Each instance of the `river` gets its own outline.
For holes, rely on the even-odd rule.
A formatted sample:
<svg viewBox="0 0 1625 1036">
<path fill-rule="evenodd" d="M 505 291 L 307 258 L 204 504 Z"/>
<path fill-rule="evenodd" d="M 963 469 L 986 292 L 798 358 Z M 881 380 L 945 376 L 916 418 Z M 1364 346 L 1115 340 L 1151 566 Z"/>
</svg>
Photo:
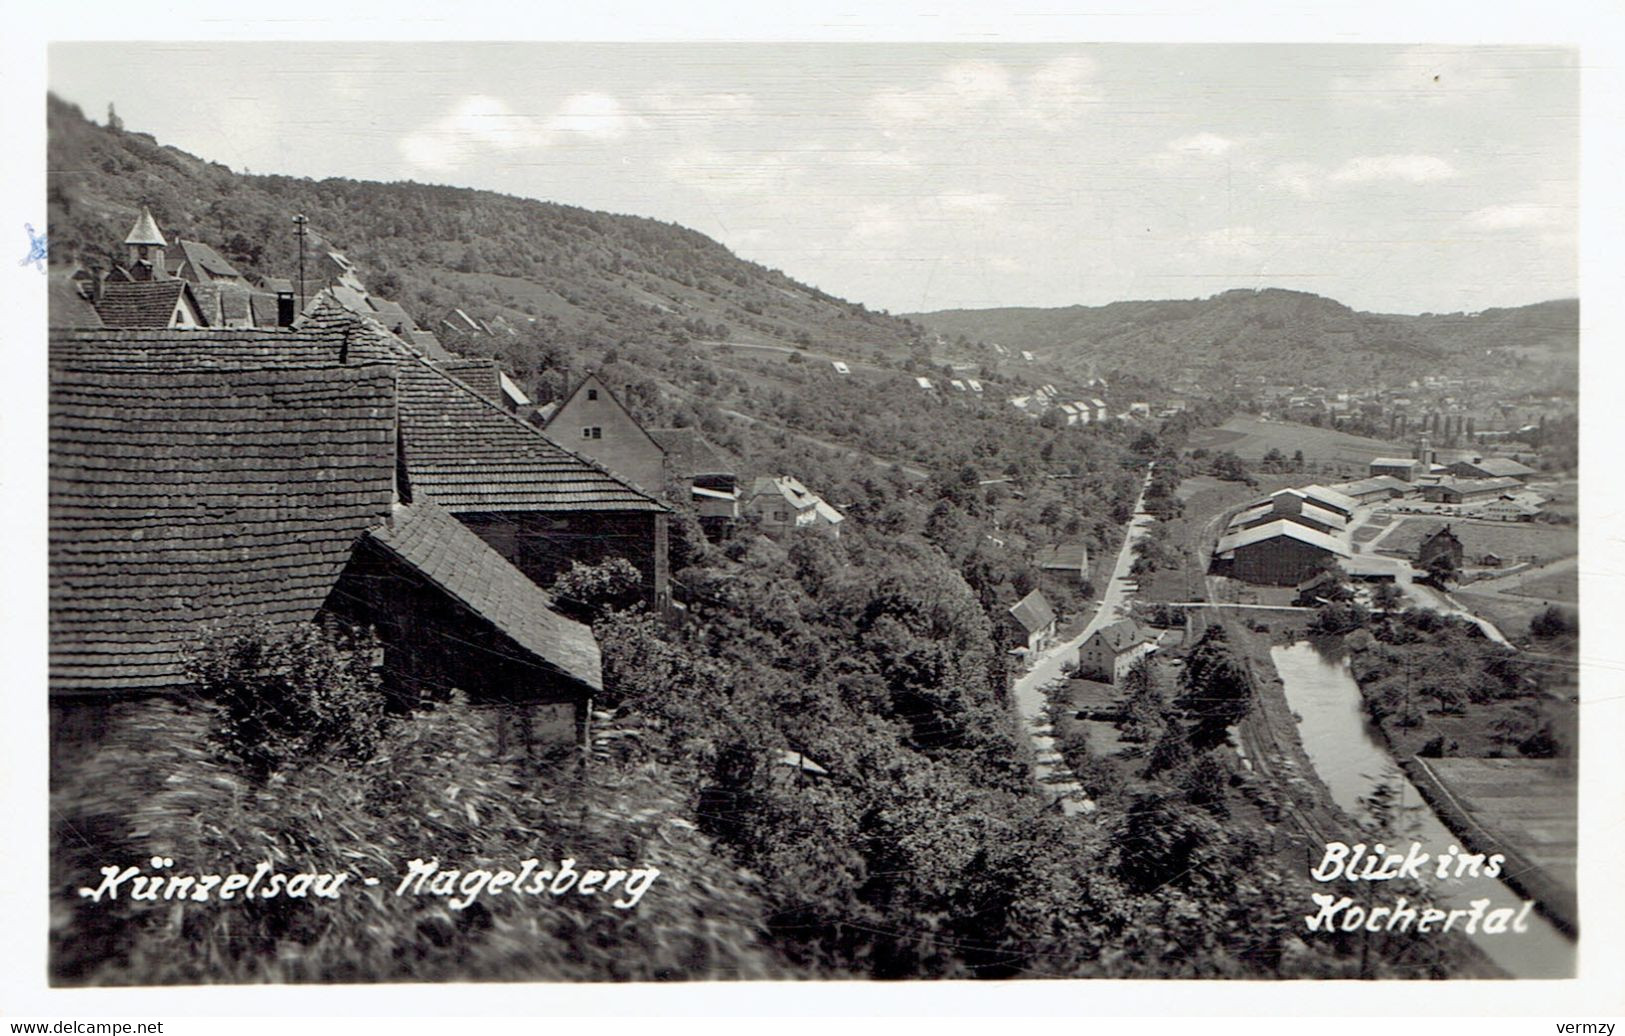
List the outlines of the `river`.
<svg viewBox="0 0 1625 1036">
<path fill-rule="evenodd" d="M 1300 717 L 1299 732 L 1306 753 L 1337 804 L 1352 817 L 1364 821 L 1371 816 L 1365 801 L 1382 780 L 1393 782 L 1399 803 L 1398 843 L 1388 850 L 1402 852 L 1412 840 L 1436 859 L 1459 842 L 1400 771 L 1379 734 L 1370 727 L 1357 684 L 1345 657 L 1330 657 L 1305 640 L 1289 647 L 1273 647 L 1272 657 L 1293 712 Z M 1530 911 L 1527 932 L 1468 936 L 1496 965 L 1511 976 L 1523 978 L 1563 978 L 1575 975 L 1575 944 L 1538 913 Z M 1469 900 L 1489 897 L 1492 909 L 1519 904 L 1523 897 L 1499 882 L 1485 877 L 1440 882 L 1428 874 L 1426 885 L 1434 900 L 1443 909 L 1466 908 Z M 1327 891 L 1355 895 L 1349 882 L 1329 882 Z"/>
</svg>

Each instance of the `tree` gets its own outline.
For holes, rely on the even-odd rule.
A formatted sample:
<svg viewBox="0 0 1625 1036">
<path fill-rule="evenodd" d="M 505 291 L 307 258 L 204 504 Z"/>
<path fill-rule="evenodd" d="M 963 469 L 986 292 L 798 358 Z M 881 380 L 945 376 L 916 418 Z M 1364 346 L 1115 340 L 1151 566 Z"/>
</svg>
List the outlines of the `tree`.
<svg viewBox="0 0 1625 1036">
<path fill-rule="evenodd" d="M 613 557 L 597 564 L 572 563 L 570 568 L 558 576 L 548 588 L 548 592 L 564 614 L 581 622 L 593 623 L 610 612 L 629 609 L 642 600 L 642 577 L 637 568 L 624 558 Z"/>
<path fill-rule="evenodd" d="M 1247 671 L 1235 655 L 1222 625 L 1211 624 L 1187 657 L 1182 681 L 1186 692 L 1177 703 L 1198 721 L 1192 735 L 1193 742 L 1199 749 L 1223 742 L 1229 728 L 1246 716 L 1251 707 L 1253 690 Z"/>
<path fill-rule="evenodd" d="M 1232 452 L 1226 451 L 1214 456 L 1211 462 L 1211 471 L 1214 477 L 1228 481 L 1237 481 L 1246 482 L 1251 480 L 1251 475 L 1241 458 Z"/>
<path fill-rule="evenodd" d="M 1371 594 L 1373 607 L 1380 611 L 1390 611 L 1398 607 L 1403 600 L 1404 595 L 1395 583 L 1383 582 L 1375 585 Z"/>
<path fill-rule="evenodd" d="M 1459 577 L 1459 569 L 1453 556 L 1447 552 L 1443 552 L 1430 561 L 1427 568 L 1428 578 L 1436 585 L 1442 589 L 1447 588 L 1448 584 L 1456 581 Z"/>
<path fill-rule="evenodd" d="M 1579 626 L 1578 615 L 1553 605 L 1548 607 L 1530 620 L 1530 635 L 1541 638 L 1550 638 L 1577 633 Z"/>
<path fill-rule="evenodd" d="M 373 661 L 376 643 L 369 635 L 352 634 L 329 624 L 307 623 L 281 633 L 267 626 L 215 631 L 183 657 L 183 670 L 203 700 L 215 709 L 215 730 L 227 755 L 243 763 L 251 774 L 262 779 L 286 764 L 323 760 L 360 763 L 372 755 L 383 725 L 385 699 Z"/>
</svg>

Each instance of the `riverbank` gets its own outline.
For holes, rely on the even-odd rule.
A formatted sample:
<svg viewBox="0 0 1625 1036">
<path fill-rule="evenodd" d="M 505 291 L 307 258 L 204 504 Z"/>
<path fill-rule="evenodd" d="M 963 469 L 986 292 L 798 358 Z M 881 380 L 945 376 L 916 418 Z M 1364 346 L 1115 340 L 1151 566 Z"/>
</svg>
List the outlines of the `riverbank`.
<svg viewBox="0 0 1625 1036">
<path fill-rule="evenodd" d="M 1571 938 L 1579 936 L 1577 894 L 1572 870 L 1576 830 L 1574 788 L 1569 785 L 1565 809 L 1563 779 L 1530 770 L 1551 768 L 1552 760 L 1430 760 L 1412 757 L 1398 760 L 1404 773 L 1439 817 L 1468 851 L 1488 856 L 1500 852 L 1506 859 L 1502 880 L 1509 888 L 1534 901 L 1538 911 Z M 1481 819 L 1464 799 L 1469 789 L 1485 787 L 1484 775 L 1469 771 L 1452 774 L 1448 771 L 1466 769 L 1467 764 L 1504 765 L 1506 779 L 1518 785 L 1517 791 L 1492 797 L 1515 800 L 1512 811 L 1522 820 L 1534 815 L 1556 839 L 1568 841 L 1569 881 L 1563 881 L 1550 863 L 1537 862 L 1527 847 L 1516 844 L 1494 819 Z"/>
<path fill-rule="evenodd" d="M 1391 844 L 1415 843 L 1429 858 L 1444 860 L 1468 844 L 1409 775 L 1415 770 L 1393 755 L 1366 716 L 1362 696 L 1345 657 L 1330 644 L 1303 641 L 1278 647 L 1273 652 L 1291 709 L 1302 717 L 1300 740 L 1341 810 L 1364 824 L 1380 825 L 1382 836 L 1368 828 L 1361 842 L 1376 838 Z M 1461 936 L 1462 953 L 1470 949 L 1505 974 L 1516 977 L 1562 978 L 1573 975 L 1575 946 L 1563 929 L 1543 913 L 1530 915 L 1528 927 L 1511 940 L 1480 933 Z M 1510 860 L 1481 876 L 1476 869 L 1425 877 L 1429 899 L 1441 909 L 1466 910 L 1487 900 L 1500 908 L 1532 897 L 1506 876 L 1519 865 Z M 1431 790 L 1440 797 L 1444 781 L 1436 781 Z"/>
</svg>

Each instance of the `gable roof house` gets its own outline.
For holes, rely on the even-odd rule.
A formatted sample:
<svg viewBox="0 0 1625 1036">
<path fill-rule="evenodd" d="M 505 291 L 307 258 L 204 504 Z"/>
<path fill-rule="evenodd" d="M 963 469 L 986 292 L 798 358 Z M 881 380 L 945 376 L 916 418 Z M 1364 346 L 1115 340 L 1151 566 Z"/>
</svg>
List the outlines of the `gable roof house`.
<svg viewBox="0 0 1625 1036">
<path fill-rule="evenodd" d="M 1052 607 L 1041 591 L 1034 589 L 1004 613 L 1003 618 L 1006 626 L 1019 640 L 1020 645 L 1016 650 L 1032 655 L 1042 651 L 1054 637 L 1056 631 L 1057 617 Z"/>
<path fill-rule="evenodd" d="M 666 478 L 665 451 L 596 373 L 589 373 L 566 397 L 557 410 L 548 417 L 544 426 L 550 436 L 582 455 L 592 459 L 643 489 L 656 494 L 663 492 Z"/>
<path fill-rule="evenodd" d="M 1077 676 L 1114 684 L 1121 682 L 1137 660 L 1155 650 L 1158 643 L 1158 635 L 1127 618 L 1097 629 L 1080 647 Z"/>
<path fill-rule="evenodd" d="M 1089 555 L 1087 545 L 1079 540 L 1055 545 L 1039 550 L 1035 562 L 1041 571 L 1062 574 L 1069 580 L 1087 583 L 1089 572 Z"/>
<path fill-rule="evenodd" d="M 837 539 L 844 515 L 791 476 L 763 476 L 755 479 L 745 496 L 744 513 L 756 520 L 762 532 L 770 537 L 778 538 L 801 529 L 813 529 Z"/>
<path fill-rule="evenodd" d="M 478 391 L 488 399 L 498 403 L 511 412 L 518 412 L 531 406 L 531 401 L 518 384 L 503 371 L 498 361 L 490 358 L 452 358 L 436 361 L 436 366 Z"/>
<path fill-rule="evenodd" d="M 1463 545 L 1453 532 L 1448 523 L 1422 540 L 1419 544 L 1415 566 L 1420 571 L 1427 571 L 1442 558 L 1448 558 L 1452 566 L 1459 571 L 1463 563 L 1464 551 Z"/>
<path fill-rule="evenodd" d="M 601 687 L 599 652 L 590 630 L 553 612 L 545 594 L 433 501 L 413 498 L 400 472 L 397 378 L 383 363 L 323 368 L 130 369 L 88 348 L 53 357 L 50 420 L 50 690 L 57 719 L 75 702 L 184 691 L 183 657 L 214 629 L 242 629 L 253 623 L 276 631 L 319 620 L 375 630 L 382 645 L 386 689 L 402 704 L 464 690 L 475 700 L 519 703 L 538 709 L 563 738 L 582 738 L 593 692 Z"/>
<path fill-rule="evenodd" d="M 195 284 L 227 283 L 246 288 L 250 286 L 248 280 L 227 260 L 208 244 L 201 242 L 176 239 L 174 253 L 168 256 L 170 277 L 189 281 Z"/>
<path fill-rule="evenodd" d="M 175 371 L 235 367 L 297 367 L 342 368 L 360 363 L 383 362 L 395 367 L 398 387 L 399 447 L 406 480 L 414 492 L 432 499 L 543 587 L 574 562 L 593 564 L 618 555 L 639 568 L 650 605 L 664 608 L 668 590 L 666 506 L 652 496 L 552 440 L 545 433 L 442 370 L 375 323 L 351 313 L 324 293 L 316 298 L 292 330 L 204 330 L 185 333 L 90 331 L 60 332 L 52 335 L 53 361 L 93 355 L 119 368 Z"/>
<path fill-rule="evenodd" d="M 110 328 L 146 329 L 167 328 L 196 328 L 206 326 L 204 313 L 189 283 L 183 280 L 148 280 L 120 281 L 109 278 L 100 285 L 91 301 L 102 324 Z"/>
<path fill-rule="evenodd" d="M 665 453 L 669 476 L 688 482 L 702 528 L 709 534 L 716 535 L 740 517 L 740 493 L 737 476 L 732 467 L 701 434 L 697 428 L 648 429 Z"/>
</svg>

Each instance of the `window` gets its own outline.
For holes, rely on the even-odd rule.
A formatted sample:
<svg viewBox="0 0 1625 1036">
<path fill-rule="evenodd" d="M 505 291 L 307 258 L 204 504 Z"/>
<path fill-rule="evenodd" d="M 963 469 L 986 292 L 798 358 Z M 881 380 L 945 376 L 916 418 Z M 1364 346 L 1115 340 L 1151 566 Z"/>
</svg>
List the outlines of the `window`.
<svg viewBox="0 0 1625 1036">
<path fill-rule="evenodd" d="M 587 399 L 590 400 L 598 400 L 598 393 L 597 389 L 587 389 Z"/>
<path fill-rule="evenodd" d="M 592 429 L 588 427 L 584 427 L 582 430 L 584 440 L 591 438 Z"/>
<path fill-rule="evenodd" d="M 595 440 L 601 439 L 601 427 L 595 426 L 590 429 L 591 433 L 591 438 Z"/>
</svg>

